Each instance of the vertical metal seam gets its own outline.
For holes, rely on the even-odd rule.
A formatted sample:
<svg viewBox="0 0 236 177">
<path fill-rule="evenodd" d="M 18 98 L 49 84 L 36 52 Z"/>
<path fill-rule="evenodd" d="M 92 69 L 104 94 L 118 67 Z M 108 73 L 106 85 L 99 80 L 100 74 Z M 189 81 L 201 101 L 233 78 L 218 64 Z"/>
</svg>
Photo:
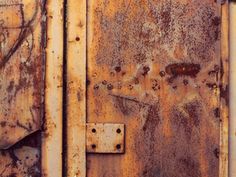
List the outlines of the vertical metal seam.
<svg viewBox="0 0 236 177">
<path fill-rule="evenodd" d="M 63 90 L 62 97 L 63 95 L 62 102 L 63 100 L 62 109 L 62 114 L 63 123 L 62 128 L 63 126 L 62 135 L 63 140 L 62 141 L 63 145 L 62 156 L 62 175 L 65 176 L 66 176 L 67 172 L 67 105 L 66 107 L 67 103 L 67 0 L 64 0 L 63 4 L 64 8 L 63 19 L 64 19 L 63 26 Z"/>
<path fill-rule="evenodd" d="M 229 117 L 228 96 L 228 92 L 227 88 L 229 83 L 229 61 L 228 63 L 229 55 L 229 14 L 228 7 L 229 3 L 228 0 L 226 0 L 224 4 L 221 5 L 221 24 L 222 22 L 221 29 L 221 48 L 220 46 L 221 54 L 221 58 L 223 74 L 221 80 L 220 80 L 222 89 L 225 89 L 226 94 L 226 98 L 223 99 L 221 95 L 220 96 L 220 103 L 221 121 L 222 119 L 220 126 L 220 149 L 219 170 L 219 177 L 226 177 L 228 176 L 229 166 L 228 156 L 229 148 L 229 142 L 228 144 L 229 136 Z"/>
</svg>

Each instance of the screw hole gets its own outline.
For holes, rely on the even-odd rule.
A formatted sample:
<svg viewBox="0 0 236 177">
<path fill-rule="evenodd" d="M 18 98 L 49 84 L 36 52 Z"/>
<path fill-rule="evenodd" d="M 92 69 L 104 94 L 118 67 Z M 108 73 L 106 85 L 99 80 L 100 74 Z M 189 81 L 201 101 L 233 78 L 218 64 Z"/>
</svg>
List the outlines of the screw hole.
<svg viewBox="0 0 236 177">
<path fill-rule="evenodd" d="M 116 132 L 119 134 L 121 133 L 121 129 L 118 128 Z"/>
<path fill-rule="evenodd" d="M 96 145 L 94 144 L 91 145 L 93 150 L 94 149 L 96 148 Z"/>
<path fill-rule="evenodd" d="M 94 127 L 92 130 L 93 133 L 96 133 L 96 129 Z"/>
<path fill-rule="evenodd" d="M 119 144 L 117 144 L 116 147 L 117 149 L 121 149 L 121 145 Z"/>
</svg>

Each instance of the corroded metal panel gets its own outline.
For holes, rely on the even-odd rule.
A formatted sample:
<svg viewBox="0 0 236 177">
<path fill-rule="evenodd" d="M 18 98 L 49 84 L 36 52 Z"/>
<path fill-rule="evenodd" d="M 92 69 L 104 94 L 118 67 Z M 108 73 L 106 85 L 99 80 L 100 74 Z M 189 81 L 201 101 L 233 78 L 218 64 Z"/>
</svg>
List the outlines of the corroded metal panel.
<svg viewBox="0 0 236 177">
<path fill-rule="evenodd" d="M 46 0 L 47 30 L 47 36 L 45 71 L 45 111 L 44 130 L 42 133 L 42 146 L 41 150 L 42 172 L 42 177 L 62 177 L 62 158 L 63 154 L 62 147 L 63 125 L 62 121 L 63 111 L 62 107 L 63 91 L 63 51 L 64 53 L 63 46 L 63 30 L 64 18 L 63 20 L 64 12 L 64 5 L 63 0 Z"/>
<path fill-rule="evenodd" d="M 43 51 L 44 38 L 42 34 L 43 26 L 43 19 L 42 17 L 44 5 L 44 0 L 0 0 L 0 160 L 0 176 L 38 176 L 40 173 L 40 132 L 36 132 L 41 128 L 41 119 L 43 115 L 43 92 L 44 88 L 43 73 L 44 68 Z"/>
<path fill-rule="evenodd" d="M 64 101 L 66 112 L 66 122 L 65 120 L 66 127 L 67 141 L 66 148 L 67 146 L 66 165 L 66 177 L 86 177 L 86 39 L 86 16 L 87 0 L 67 0 L 67 25 L 66 31 L 67 35 L 66 46 L 66 72 L 66 98 Z"/>
<path fill-rule="evenodd" d="M 219 156 L 220 160 L 219 167 L 220 165 L 220 172 L 219 176 L 227 176 L 229 175 L 228 171 L 229 165 L 229 153 L 228 155 L 229 149 L 229 97 L 229 66 L 229 15 L 229 10 L 228 1 L 224 1 L 226 2 L 222 5 L 221 12 L 221 65 L 222 67 L 221 72 L 222 70 L 220 85 L 220 121 L 221 119 L 220 128 L 220 152 Z"/>
<path fill-rule="evenodd" d="M 43 67 L 41 33 L 41 14 L 42 2 L 37 0 L 32 1 L 8 1 L 0 1 L 0 20 L 1 24 L 0 29 L 1 34 L 0 69 L 0 85 L 1 83 L 0 92 L 0 122 L 1 126 L 0 133 L 0 149 L 7 148 L 26 136 L 35 131 L 38 130 L 41 124 L 41 119 L 43 79 L 42 69 Z"/>
<path fill-rule="evenodd" d="M 145 1 L 141 0 L 129 1 L 122 0 L 118 1 L 100 0 L 94 1 L 88 0 L 87 51 L 87 116 L 88 122 L 122 122 L 127 126 L 126 135 L 126 152 L 124 156 L 104 155 L 96 155 L 88 154 L 87 169 L 87 175 L 92 177 L 101 176 L 122 177 L 120 176 L 149 177 L 161 176 L 168 177 L 215 177 L 220 175 L 220 157 L 221 153 L 221 144 L 221 120 L 227 117 L 227 104 L 228 100 L 227 91 L 227 66 L 226 55 L 221 60 L 221 5 L 212 0 L 197 1 L 187 0 L 151 0 Z"/>
</svg>

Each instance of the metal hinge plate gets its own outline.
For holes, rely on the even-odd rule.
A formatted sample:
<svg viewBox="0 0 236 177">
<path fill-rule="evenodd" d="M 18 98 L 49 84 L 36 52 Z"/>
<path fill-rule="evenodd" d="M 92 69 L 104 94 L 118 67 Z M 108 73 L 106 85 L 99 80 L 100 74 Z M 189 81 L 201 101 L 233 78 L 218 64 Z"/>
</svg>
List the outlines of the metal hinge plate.
<svg viewBox="0 0 236 177">
<path fill-rule="evenodd" d="M 125 149 L 124 137 L 125 135 L 125 128 L 124 124 L 101 123 L 87 123 L 86 137 L 87 141 L 86 150 L 89 153 L 124 153 Z"/>
</svg>

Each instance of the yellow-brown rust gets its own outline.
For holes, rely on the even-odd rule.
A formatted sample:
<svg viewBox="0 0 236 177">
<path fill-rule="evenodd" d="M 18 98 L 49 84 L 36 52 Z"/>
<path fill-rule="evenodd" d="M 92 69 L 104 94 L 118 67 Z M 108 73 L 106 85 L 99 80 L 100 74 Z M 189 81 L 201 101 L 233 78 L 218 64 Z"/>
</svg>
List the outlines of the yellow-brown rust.
<svg viewBox="0 0 236 177">
<path fill-rule="evenodd" d="M 121 156 L 107 155 L 95 155 L 89 154 L 87 160 L 87 175 L 94 177 L 98 176 L 127 177 L 131 176 L 136 177 L 174 176 L 179 177 L 214 177 L 219 176 L 220 172 L 219 160 L 221 155 L 220 140 L 221 108 L 220 96 L 225 100 L 224 104 L 227 108 L 227 92 L 225 85 L 227 81 L 222 83 L 222 77 L 227 76 L 227 70 L 223 72 L 221 53 L 221 5 L 212 0 L 198 1 L 187 0 L 183 1 L 176 0 L 120 1 L 88 0 L 88 18 L 87 35 L 88 39 L 87 96 L 87 116 L 88 122 L 99 122 L 126 123 L 126 154 Z"/>
</svg>

